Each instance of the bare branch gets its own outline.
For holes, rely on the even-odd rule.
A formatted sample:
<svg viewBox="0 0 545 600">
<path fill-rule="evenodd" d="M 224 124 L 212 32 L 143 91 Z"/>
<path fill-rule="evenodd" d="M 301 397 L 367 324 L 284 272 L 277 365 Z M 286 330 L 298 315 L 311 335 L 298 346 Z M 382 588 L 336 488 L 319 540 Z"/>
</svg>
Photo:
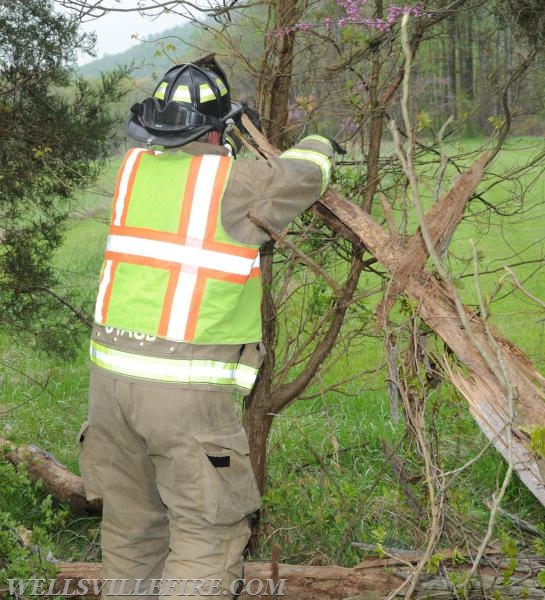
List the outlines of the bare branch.
<svg viewBox="0 0 545 600">
<path fill-rule="evenodd" d="M 303 372 L 292 381 L 273 389 L 271 396 L 271 411 L 279 412 L 300 395 L 312 379 L 331 350 L 337 338 L 344 320 L 345 315 L 350 305 L 357 286 L 362 268 L 362 261 L 359 252 L 355 251 L 349 275 L 343 290 L 343 295 L 337 300 L 334 316 L 329 328 L 317 345 Z"/>
<path fill-rule="evenodd" d="M 280 232 L 276 231 L 271 224 L 266 221 L 259 218 L 251 213 L 249 213 L 248 218 L 261 229 L 266 232 L 277 242 L 279 242 L 290 249 L 293 253 L 317 275 L 322 278 L 332 290 L 337 297 L 341 297 L 342 290 L 334 279 L 321 267 L 299 248 L 294 244 L 284 235 Z"/>
</svg>

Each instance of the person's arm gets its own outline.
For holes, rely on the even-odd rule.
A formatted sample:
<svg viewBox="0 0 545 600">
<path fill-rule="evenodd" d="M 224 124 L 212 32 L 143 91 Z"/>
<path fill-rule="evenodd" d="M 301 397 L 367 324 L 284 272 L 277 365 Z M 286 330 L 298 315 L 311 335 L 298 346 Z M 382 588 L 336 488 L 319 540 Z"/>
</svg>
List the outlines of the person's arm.
<svg viewBox="0 0 545 600">
<path fill-rule="evenodd" d="M 326 138 L 318 135 L 310 135 L 277 157 L 266 160 L 239 160 L 234 162 L 222 205 L 222 223 L 227 233 L 239 241 L 254 244 L 258 244 L 268 239 L 267 235 L 248 218 L 249 213 L 271 225 L 275 229 L 280 230 L 321 198 L 329 182 L 334 151 L 332 143 Z"/>
</svg>

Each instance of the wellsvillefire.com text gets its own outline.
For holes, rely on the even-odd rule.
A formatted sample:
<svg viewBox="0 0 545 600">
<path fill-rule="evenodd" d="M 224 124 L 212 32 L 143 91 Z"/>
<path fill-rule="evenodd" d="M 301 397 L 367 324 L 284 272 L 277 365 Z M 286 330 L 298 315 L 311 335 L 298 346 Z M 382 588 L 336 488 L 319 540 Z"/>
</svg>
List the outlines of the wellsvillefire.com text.
<svg viewBox="0 0 545 600">
<path fill-rule="evenodd" d="M 158 595 L 163 596 L 218 596 L 237 595 L 243 592 L 250 596 L 283 596 L 284 592 L 285 578 L 274 581 L 270 579 L 254 579 L 248 580 L 238 579 L 230 583 L 227 587 L 222 586 L 222 579 L 135 579 L 129 585 L 129 579 L 48 579 L 31 578 L 27 579 L 8 579 L 9 595 L 21 597 L 46 596 L 50 597 L 59 596 L 80 596 L 93 595 L 98 597 L 102 593 L 111 596 L 133 596 L 137 597 Z"/>
</svg>

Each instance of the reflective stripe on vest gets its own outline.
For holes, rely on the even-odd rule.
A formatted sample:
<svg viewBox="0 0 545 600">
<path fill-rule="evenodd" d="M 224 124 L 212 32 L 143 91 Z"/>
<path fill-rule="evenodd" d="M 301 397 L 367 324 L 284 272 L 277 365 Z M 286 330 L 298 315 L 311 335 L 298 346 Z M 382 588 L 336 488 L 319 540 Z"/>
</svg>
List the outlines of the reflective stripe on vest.
<svg viewBox="0 0 545 600">
<path fill-rule="evenodd" d="M 260 340 L 261 330 L 259 311 L 260 285 L 247 286 L 248 282 L 259 277 L 259 247 L 242 244 L 231 239 L 221 228 L 221 201 L 231 165 L 231 158 L 217 155 L 189 156 L 152 154 L 144 149 L 132 149 L 127 155 L 121 168 L 113 204 L 112 218 L 95 310 L 95 319 L 97 323 L 145 333 L 183 342 L 215 344 L 246 343 Z M 209 281 L 214 281 L 214 298 L 225 300 L 219 306 L 205 311 L 207 321 L 203 321 L 200 314 Z M 151 282 L 143 294 L 134 290 L 146 276 Z M 176 222 L 160 222 L 161 214 L 176 214 Z M 116 304 L 116 318 L 110 318 L 111 303 Z M 163 169 L 157 183 L 154 177 L 156 169 Z M 144 175 L 138 175 L 142 160 L 145 166 Z M 127 274 L 130 265 L 137 268 L 132 270 L 132 281 Z M 207 328 L 208 332 L 198 339 L 198 332 Z M 253 316 L 243 321 L 249 310 Z M 241 323 L 245 323 L 246 331 L 240 331 Z M 164 190 L 165 198 L 161 198 L 160 190 Z M 162 163 L 150 163 L 156 159 Z"/>
<path fill-rule="evenodd" d="M 246 391 L 250 391 L 257 376 L 258 369 L 242 364 L 212 360 L 190 359 L 173 359 L 144 356 L 109 348 L 92 340 L 90 348 L 90 357 L 92 362 L 103 369 L 127 376 L 143 379 L 166 382 L 189 384 L 207 384 L 225 386 L 236 386 Z"/>
</svg>

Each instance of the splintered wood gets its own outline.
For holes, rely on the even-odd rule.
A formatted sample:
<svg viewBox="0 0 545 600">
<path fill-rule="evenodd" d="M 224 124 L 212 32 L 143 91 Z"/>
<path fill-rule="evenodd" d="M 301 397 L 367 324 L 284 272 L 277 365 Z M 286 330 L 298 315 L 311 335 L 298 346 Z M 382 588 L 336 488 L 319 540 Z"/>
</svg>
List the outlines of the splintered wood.
<svg viewBox="0 0 545 600">
<path fill-rule="evenodd" d="M 545 380 L 519 348 L 488 327 L 479 316 L 462 306 L 463 314 L 459 312 L 452 288 L 425 268 L 421 252 L 417 252 L 414 265 L 402 258 L 412 255 L 394 241 L 368 214 L 330 190 L 324 199 L 325 206 L 358 236 L 372 254 L 393 273 L 400 272 L 404 275 L 400 285 L 390 286 L 390 295 L 381 314 L 385 314 L 391 302 L 392 289 L 403 292 L 416 301 L 419 314 L 429 327 L 440 337 L 456 356 L 463 369 L 451 364 L 448 372 L 452 382 L 469 404 L 471 412 L 484 433 L 506 460 L 511 458 L 515 470 L 524 483 L 541 503 L 545 506 L 545 489 L 542 471 L 543 460 L 531 450 L 531 434 L 545 427 Z M 471 178 L 475 187 L 479 181 L 474 175 L 483 169 L 477 163 L 457 183 L 454 190 L 460 185 L 460 198 L 469 199 L 467 179 Z M 513 399 L 515 419 L 511 422 L 508 391 L 498 372 L 504 371 L 516 393 Z M 434 237 L 438 248 L 456 222 L 450 211 L 445 211 L 445 235 Z M 441 217 L 435 210 L 433 214 L 436 223 Z M 448 196 L 453 197 L 453 189 Z M 512 435 L 508 435 L 509 427 Z"/>
</svg>

